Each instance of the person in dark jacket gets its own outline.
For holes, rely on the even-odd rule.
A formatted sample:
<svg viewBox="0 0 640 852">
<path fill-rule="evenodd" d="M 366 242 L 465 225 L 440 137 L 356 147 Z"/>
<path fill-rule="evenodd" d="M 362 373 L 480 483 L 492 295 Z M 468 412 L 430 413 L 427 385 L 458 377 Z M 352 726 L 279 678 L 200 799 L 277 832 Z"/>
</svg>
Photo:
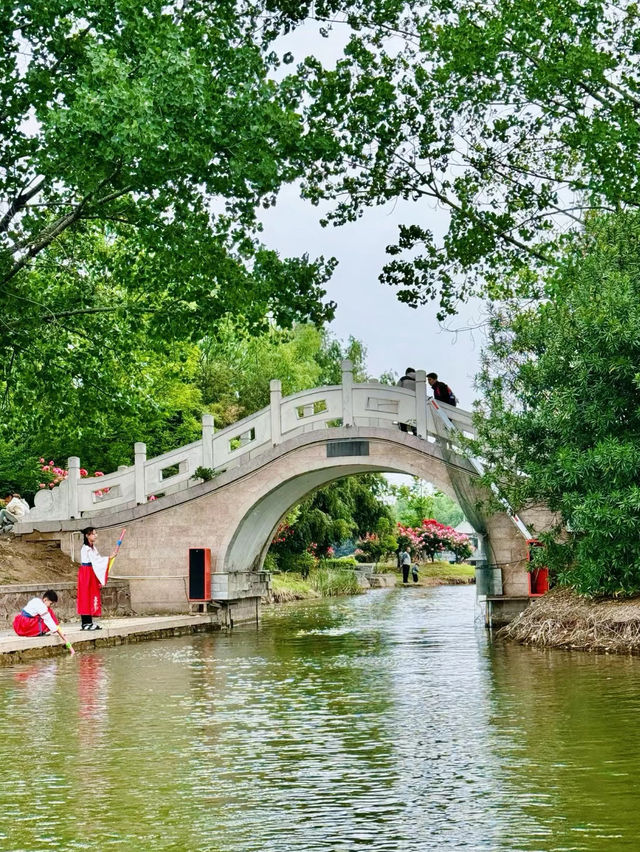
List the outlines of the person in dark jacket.
<svg viewBox="0 0 640 852">
<path fill-rule="evenodd" d="M 398 386 L 406 388 L 415 391 L 416 387 L 416 370 L 411 367 L 407 367 L 403 376 L 399 380 L 397 384 Z"/>
<path fill-rule="evenodd" d="M 434 372 L 427 373 L 427 380 L 433 392 L 433 396 L 436 401 L 445 403 L 453 406 L 457 406 L 457 400 L 450 387 L 445 383 L 438 380 L 438 375 Z"/>
<path fill-rule="evenodd" d="M 412 367 L 407 367 L 404 374 L 397 383 L 398 386 L 415 392 L 416 388 L 416 370 Z M 409 432 L 416 435 L 417 431 L 415 425 L 400 422 L 398 425 L 401 431 L 405 432 Z"/>
</svg>

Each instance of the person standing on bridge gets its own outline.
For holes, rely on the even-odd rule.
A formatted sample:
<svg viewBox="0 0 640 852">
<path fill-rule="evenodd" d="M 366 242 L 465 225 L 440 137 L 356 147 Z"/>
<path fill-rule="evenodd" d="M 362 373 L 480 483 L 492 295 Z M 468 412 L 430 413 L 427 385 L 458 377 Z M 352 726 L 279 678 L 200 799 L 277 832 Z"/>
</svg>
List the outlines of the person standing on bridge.
<svg viewBox="0 0 640 852">
<path fill-rule="evenodd" d="M 397 381 L 397 386 L 416 392 L 416 370 L 412 367 L 407 367 L 403 376 Z M 401 431 L 405 432 L 409 432 L 415 435 L 417 434 L 417 430 L 415 426 L 407 423 L 399 422 L 398 424 Z"/>
<path fill-rule="evenodd" d="M 78 573 L 77 600 L 77 612 L 81 617 L 81 630 L 98 630 L 102 628 L 93 622 L 93 617 L 101 617 L 101 589 L 107 582 L 110 562 L 117 554 L 117 549 L 108 557 L 100 555 L 96 547 L 97 532 L 92 526 L 83 530 L 84 541 L 81 551 L 81 562 Z"/>
<path fill-rule="evenodd" d="M 403 376 L 399 380 L 397 384 L 398 386 L 406 388 L 415 391 L 416 387 L 416 370 L 412 367 L 407 367 Z"/>
<path fill-rule="evenodd" d="M 427 380 L 433 392 L 434 399 L 438 402 L 443 402 L 450 405 L 455 406 L 457 405 L 457 400 L 450 387 L 445 383 L 438 380 L 438 375 L 434 372 L 427 373 Z"/>
</svg>

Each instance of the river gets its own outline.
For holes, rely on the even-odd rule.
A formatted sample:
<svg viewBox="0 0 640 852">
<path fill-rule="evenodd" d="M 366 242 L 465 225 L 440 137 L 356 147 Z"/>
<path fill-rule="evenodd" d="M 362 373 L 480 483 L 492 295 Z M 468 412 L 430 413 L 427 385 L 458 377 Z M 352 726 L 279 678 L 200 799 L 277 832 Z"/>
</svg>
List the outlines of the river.
<svg viewBox="0 0 640 852">
<path fill-rule="evenodd" d="M 336 852 L 365 849 L 374 852 L 446 852 L 450 850 L 563 850 L 637 850 L 640 824 L 636 778 L 640 760 L 640 659 L 532 649 L 491 642 L 481 623 L 472 586 L 376 590 L 356 597 L 267 608 L 260 628 L 236 628 L 231 634 L 212 634 L 109 648 L 0 670 L 0 850 L 35 852 L 50 850 L 172 850 L 188 852 Z"/>
</svg>

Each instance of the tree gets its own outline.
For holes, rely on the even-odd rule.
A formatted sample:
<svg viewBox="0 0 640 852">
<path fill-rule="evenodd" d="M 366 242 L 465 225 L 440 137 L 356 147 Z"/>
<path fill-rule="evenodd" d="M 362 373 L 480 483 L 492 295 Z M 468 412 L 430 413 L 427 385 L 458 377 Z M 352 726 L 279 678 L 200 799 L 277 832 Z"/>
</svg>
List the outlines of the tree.
<svg viewBox="0 0 640 852">
<path fill-rule="evenodd" d="M 579 244 L 570 251 L 548 285 L 552 299 L 539 305 L 517 305 L 494 314 L 491 343 L 481 381 L 485 399 L 484 416 L 477 421 L 479 448 L 490 468 L 489 478 L 516 509 L 540 501 L 559 516 L 557 535 L 546 537 L 545 559 L 561 581 L 588 595 L 630 593 L 640 591 L 640 314 L 640 215 L 628 213 L 592 219 Z"/>
<path fill-rule="evenodd" d="M 431 493 L 424 494 L 421 482 L 416 478 L 410 487 L 403 485 L 395 489 L 397 495 L 396 508 L 396 517 L 401 524 L 411 527 L 418 527 L 425 518 L 433 518 L 442 523 L 454 527 L 464 519 L 464 513 L 457 503 L 439 490 L 435 490 Z"/>
<path fill-rule="evenodd" d="M 319 329 L 310 324 L 297 324 L 291 329 L 281 329 L 273 326 L 261 335 L 252 336 L 229 320 L 219 324 L 215 335 L 201 341 L 202 356 L 198 382 L 204 402 L 220 426 L 227 425 L 268 405 L 270 397 L 269 386 L 270 379 L 281 379 L 283 395 L 289 395 L 308 388 L 341 382 L 341 361 L 348 357 L 353 361 L 356 380 L 364 381 L 366 349 L 360 341 L 350 338 L 345 344 L 333 338 L 326 329 Z"/>
<path fill-rule="evenodd" d="M 392 3 L 345 2 L 343 23 L 352 27 L 344 56 L 330 70 L 311 57 L 303 66 L 311 96 L 306 115 L 311 127 L 327 136 L 323 159 L 305 178 L 305 194 L 315 202 L 325 198 L 337 201 L 325 220 L 339 224 L 358 218 L 365 207 L 400 199 L 418 204 L 416 219 L 400 226 L 398 240 L 386 250 L 392 255 L 380 278 L 398 289 L 398 298 L 412 307 L 438 298 L 440 317 L 455 311 L 457 301 L 473 295 L 495 297 L 540 295 L 547 271 L 561 258 L 564 247 L 582 229 L 586 211 L 637 207 L 640 203 L 640 74 L 636 56 L 640 39 L 640 13 L 636 3 L 611 4 L 603 0 L 540 0 L 498 0 L 489 4 L 471 0 L 402 0 Z M 425 204 L 448 212 L 448 229 L 441 239 L 423 224 Z"/>
<path fill-rule="evenodd" d="M 315 157 L 313 136 L 303 128 L 299 112 L 300 87 L 289 77 L 276 84 L 272 76 L 280 61 L 270 42 L 279 34 L 276 22 L 263 22 L 264 4 L 196 0 L 184 5 L 131 1 L 75 3 L 3 0 L 0 29 L 0 288 L 3 304 L 0 344 L 2 357 L 30 357 L 33 329 L 40 324 L 59 335 L 94 335 L 98 329 L 91 319 L 107 315 L 116 324 L 123 316 L 148 317 L 148 332 L 164 338 L 199 336 L 224 314 L 242 315 L 250 327 L 263 326 L 268 313 L 283 327 L 300 318 L 320 322 L 332 316 L 333 305 L 324 303 L 322 285 L 333 264 L 304 258 L 282 259 L 259 243 L 255 212 L 258 205 L 270 206 L 280 186 L 303 173 L 308 156 Z"/>
<path fill-rule="evenodd" d="M 424 519 L 421 525 L 420 534 L 421 549 L 430 560 L 434 562 L 436 553 L 444 551 L 448 545 L 448 540 L 447 533 L 449 528 L 442 524 L 438 523 L 434 518 Z"/>
<path fill-rule="evenodd" d="M 379 474 L 364 474 L 344 478 L 317 490 L 295 507 L 294 512 L 288 514 L 286 528 L 280 527 L 271 546 L 280 563 L 285 564 L 289 555 L 300 554 L 312 545 L 315 555 L 326 556 L 332 546 L 345 540 L 364 535 L 371 530 L 378 531 L 385 541 L 393 549 L 391 530 L 392 522 L 389 507 L 381 500 L 386 487 L 384 479 Z"/>
</svg>

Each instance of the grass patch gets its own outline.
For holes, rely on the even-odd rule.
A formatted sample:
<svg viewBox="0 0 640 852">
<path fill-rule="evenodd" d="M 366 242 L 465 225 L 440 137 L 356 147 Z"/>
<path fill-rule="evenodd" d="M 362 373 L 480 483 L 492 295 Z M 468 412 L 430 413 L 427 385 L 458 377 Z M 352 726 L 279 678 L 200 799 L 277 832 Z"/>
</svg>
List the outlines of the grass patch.
<svg viewBox="0 0 640 852">
<path fill-rule="evenodd" d="M 352 594 L 357 594 L 363 591 L 359 584 L 354 570 L 342 569 L 318 568 L 310 573 L 309 578 L 313 588 L 323 597 L 327 597 Z"/>
<path fill-rule="evenodd" d="M 475 581 L 475 567 L 467 563 L 453 564 L 437 560 L 433 562 L 424 562 L 419 564 L 419 583 L 436 586 L 438 582 L 444 584 L 467 584 Z M 395 563 L 386 563 L 378 565 L 378 572 L 392 573 L 397 576 L 399 585 L 402 581 L 402 571 L 398 569 Z M 408 582 L 413 585 L 411 573 Z"/>
<path fill-rule="evenodd" d="M 275 603 L 321 597 L 321 595 L 313 588 L 309 579 L 303 579 L 299 573 L 295 572 L 284 572 L 271 575 L 271 587 L 268 595 L 263 600 L 268 603 Z"/>
<path fill-rule="evenodd" d="M 469 579 L 475 577 L 475 570 L 474 566 L 464 563 L 456 564 L 452 564 L 437 561 L 433 563 L 424 563 L 418 567 L 420 575 L 428 577 L 433 577 L 445 580 L 450 579 L 454 580 L 459 579 Z"/>
<path fill-rule="evenodd" d="M 310 572 L 307 578 L 303 579 L 299 572 L 284 572 L 271 575 L 271 589 L 269 595 L 265 597 L 265 602 L 274 603 L 314 598 L 327 597 L 360 593 L 364 590 L 358 584 L 355 572 L 351 570 L 340 569 L 318 568 Z"/>
</svg>

